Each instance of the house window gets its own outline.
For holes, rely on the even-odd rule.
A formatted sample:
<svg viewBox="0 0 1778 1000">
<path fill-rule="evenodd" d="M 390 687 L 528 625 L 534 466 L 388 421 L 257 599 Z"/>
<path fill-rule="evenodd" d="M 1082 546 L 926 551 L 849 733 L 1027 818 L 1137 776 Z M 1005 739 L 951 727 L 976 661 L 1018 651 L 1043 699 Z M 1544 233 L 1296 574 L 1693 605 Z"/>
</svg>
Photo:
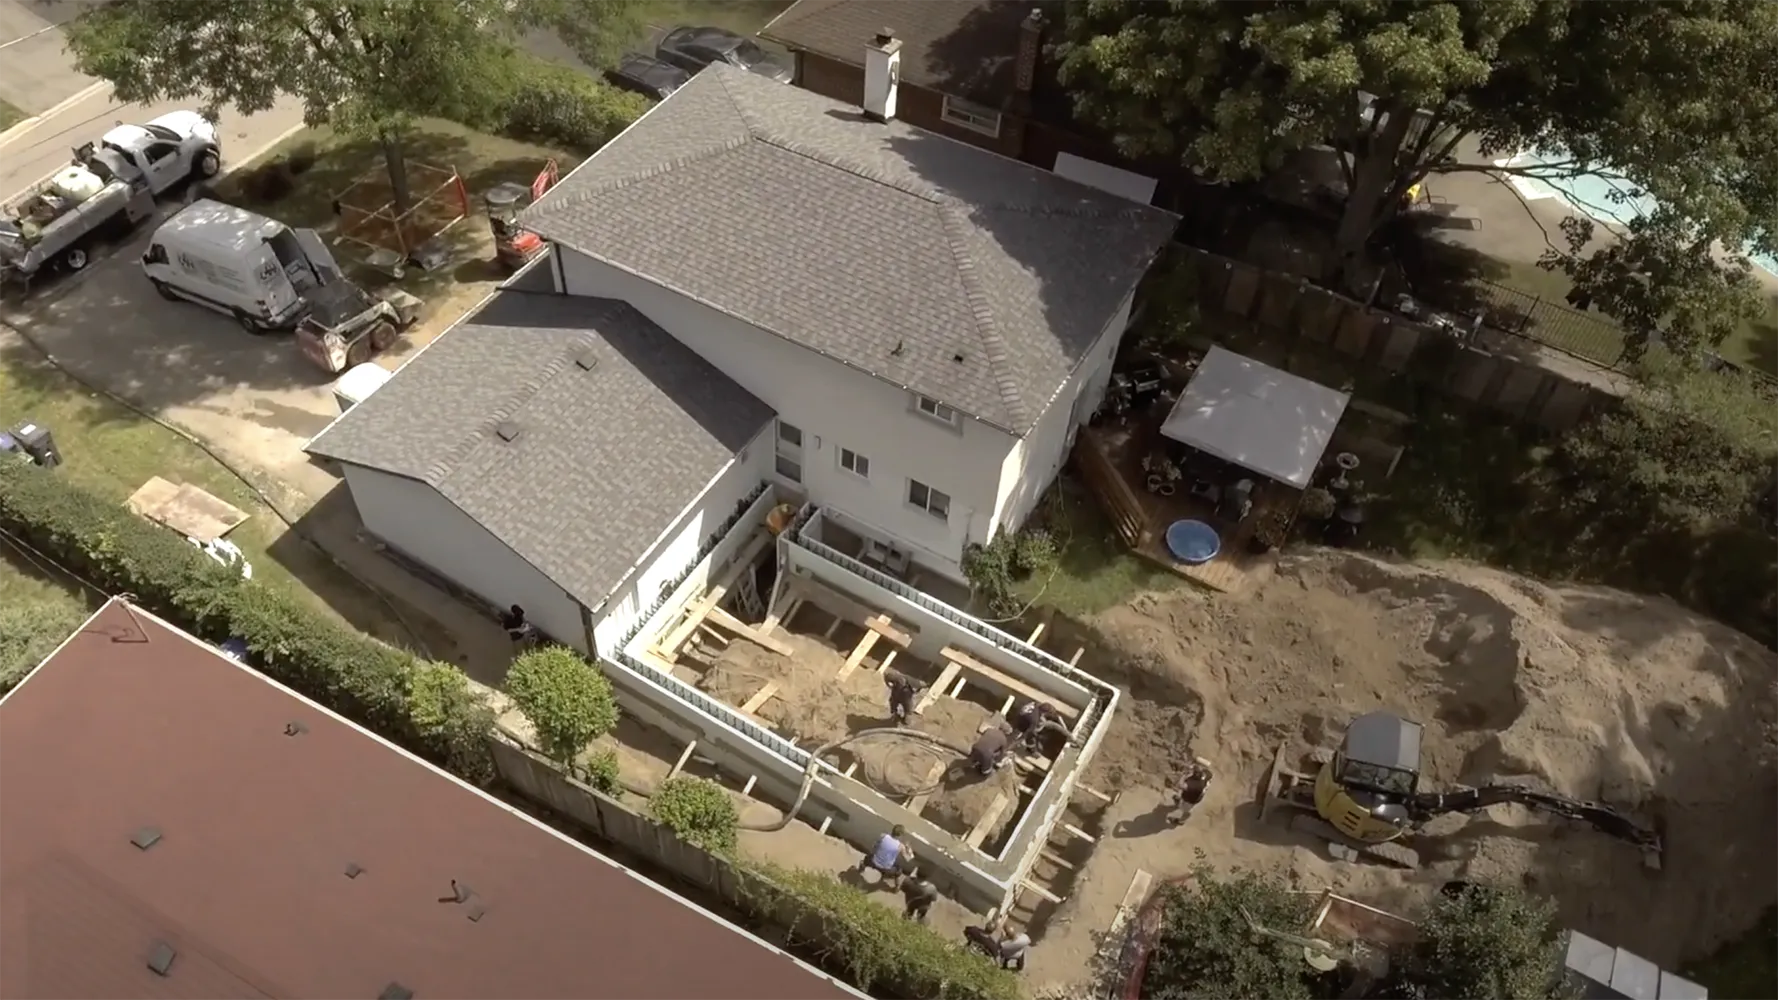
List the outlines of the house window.
<svg viewBox="0 0 1778 1000">
<path fill-rule="evenodd" d="M 922 414 L 944 423 L 955 426 L 958 422 L 957 413 L 952 407 L 925 396 L 917 396 L 916 409 Z"/>
<path fill-rule="evenodd" d="M 841 447 L 838 451 L 839 466 L 844 470 L 862 478 L 868 479 L 870 467 L 868 458 L 848 449 Z"/>
<path fill-rule="evenodd" d="M 786 480 L 800 484 L 803 480 L 803 435 L 801 429 L 780 420 L 777 424 L 775 467 L 777 474 Z"/>
<path fill-rule="evenodd" d="M 1001 129 L 1001 113 L 982 105 L 946 96 L 942 101 L 941 118 L 947 123 L 992 137 L 998 137 Z"/>
<path fill-rule="evenodd" d="M 908 500 L 909 504 L 928 513 L 941 520 L 948 520 L 950 497 L 944 493 L 917 481 L 909 480 Z"/>
</svg>

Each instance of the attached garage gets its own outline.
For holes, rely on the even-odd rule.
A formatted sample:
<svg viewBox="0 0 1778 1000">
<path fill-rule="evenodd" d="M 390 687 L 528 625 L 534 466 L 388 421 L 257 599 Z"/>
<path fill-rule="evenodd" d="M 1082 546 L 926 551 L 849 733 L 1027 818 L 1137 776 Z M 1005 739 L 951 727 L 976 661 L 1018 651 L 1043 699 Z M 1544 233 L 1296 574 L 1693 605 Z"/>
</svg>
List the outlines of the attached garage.
<svg viewBox="0 0 1778 1000">
<path fill-rule="evenodd" d="M 309 454 L 339 463 L 365 528 L 393 548 L 499 609 L 517 603 L 545 635 L 590 655 L 615 642 L 695 558 L 704 542 L 766 478 L 773 411 L 624 303 L 507 289 L 421 351 L 383 387 L 309 442 Z"/>
</svg>

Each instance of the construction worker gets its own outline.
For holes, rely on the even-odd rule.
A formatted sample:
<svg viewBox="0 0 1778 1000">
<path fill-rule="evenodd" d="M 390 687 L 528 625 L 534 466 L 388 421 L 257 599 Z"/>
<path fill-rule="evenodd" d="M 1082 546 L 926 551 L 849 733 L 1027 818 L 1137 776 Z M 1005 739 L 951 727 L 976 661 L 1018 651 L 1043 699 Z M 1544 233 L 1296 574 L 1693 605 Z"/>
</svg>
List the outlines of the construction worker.
<svg viewBox="0 0 1778 1000">
<path fill-rule="evenodd" d="M 1027 753 L 1036 751 L 1043 732 L 1050 731 L 1060 733 L 1065 740 L 1070 734 L 1057 709 L 1048 702 L 1027 701 L 1013 713 L 1010 721 L 1017 736 L 1020 748 Z"/>
<path fill-rule="evenodd" d="M 520 605 L 514 604 L 501 617 L 501 624 L 512 642 L 522 649 L 534 644 L 537 634 L 535 627 L 527 620 L 525 611 Z"/>
<path fill-rule="evenodd" d="M 1010 734 L 998 724 L 991 724 L 980 735 L 970 751 L 968 759 L 976 771 L 983 776 L 990 775 L 1007 760 L 1010 743 Z"/>
<path fill-rule="evenodd" d="M 896 725 L 905 727 L 914 711 L 915 698 L 924 687 L 917 681 L 893 669 L 885 669 L 884 674 L 884 681 L 888 694 L 889 710 L 891 718 Z"/>
<path fill-rule="evenodd" d="M 906 832 L 902 825 L 896 824 L 890 832 L 881 836 L 872 850 L 864 855 L 857 869 L 860 875 L 868 869 L 876 870 L 889 887 L 894 888 L 898 886 L 904 870 L 904 864 L 911 859 L 912 855 L 903 842 Z"/>
<path fill-rule="evenodd" d="M 1023 971 L 1031 944 L 1030 936 L 1025 933 L 1000 937 L 988 928 L 979 926 L 967 926 L 964 931 L 967 943 L 981 951 L 1004 968 Z"/>
<path fill-rule="evenodd" d="M 1179 825 L 1187 819 L 1195 806 L 1202 801 L 1212 775 L 1209 761 L 1202 757 L 1196 757 L 1181 779 L 1177 788 L 1174 809 L 1168 813 L 1167 819 L 1174 825 Z"/>
<path fill-rule="evenodd" d="M 931 907 L 938 897 L 939 893 L 937 888 L 917 867 L 908 872 L 908 879 L 903 886 L 902 890 L 906 903 L 904 918 L 922 923 L 926 922 Z"/>
</svg>

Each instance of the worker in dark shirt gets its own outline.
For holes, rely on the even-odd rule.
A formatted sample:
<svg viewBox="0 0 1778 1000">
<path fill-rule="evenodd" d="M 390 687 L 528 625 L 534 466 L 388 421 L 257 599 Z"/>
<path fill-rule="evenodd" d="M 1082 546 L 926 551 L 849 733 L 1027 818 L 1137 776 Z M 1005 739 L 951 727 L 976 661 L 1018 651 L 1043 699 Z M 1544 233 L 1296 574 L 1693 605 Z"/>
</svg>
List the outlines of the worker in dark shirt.
<svg viewBox="0 0 1778 1000">
<path fill-rule="evenodd" d="M 512 642 L 522 646 L 534 639 L 536 635 L 535 627 L 527 620 L 525 610 L 515 603 L 509 610 L 501 615 L 501 624 Z"/>
<path fill-rule="evenodd" d="M 897 726 L 905 726 L 913 713 L 915 699 L 922 687 L 917 681 L 895 670 L 884 670 L 884 681 L 888 694 L 890 716 Z"/>
<path fill-rule="evenodd" d="M 1060 733 L 1065 740 L 1070 734 L 1057 709 L 1051 703 L 1028 700 L 1013 714 L 1010 720 L 1021 747 L 1028 752 L 1034 752 L 1044 732 L 1049 731 Z"/>
<path fill-rule="evenodd" d="M 969 753 L 969 761 L 978 773 L 985 776 L 990 775 L 1006 760 L 1010 742 L 1010 733 L 995 723 L 982 732 Z"/>
<path fill-rule="evenodd" d="M 1196 757 L 1183 776 L 1177 789 L 1174 809 L 1168 813 L 1167 819 L 1174 825 L 1182 824 L 1190 815 L 1194 807 L 1202 801 L 1212 776 L 1209 762 L 1205 758 Z"/>
<path fill-rule="evenodd" d="M 906 903 L 904 917 L 922 923 L 926 922 L 930 908 L 939 896 L 938 888 L 917 868 L 910 872 L 902 890 Z"/>
</svg>

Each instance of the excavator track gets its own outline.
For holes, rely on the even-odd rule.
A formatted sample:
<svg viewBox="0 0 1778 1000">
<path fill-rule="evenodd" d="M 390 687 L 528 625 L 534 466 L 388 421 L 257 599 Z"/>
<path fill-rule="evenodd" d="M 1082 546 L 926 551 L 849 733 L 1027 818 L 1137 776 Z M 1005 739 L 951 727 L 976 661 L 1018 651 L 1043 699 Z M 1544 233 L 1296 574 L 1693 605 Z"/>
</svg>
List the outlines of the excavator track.
<svg viewBox="0 0 1778 1000">
<path fill-rule="evenodd" d="M 1293 830 L 1315 836 L 1328 842 L 1330 854 L 1337 860 L 1354 861 L 1364 858 L 1407 870 L 1418 870 L 1422 863 L 1417 852 L 1397 842 L 1366 844 L 1347 838 L 1328 822 L 1311 813 L 1299 813 L 1291 818 L 1290 826 Z"/>
</svg>

